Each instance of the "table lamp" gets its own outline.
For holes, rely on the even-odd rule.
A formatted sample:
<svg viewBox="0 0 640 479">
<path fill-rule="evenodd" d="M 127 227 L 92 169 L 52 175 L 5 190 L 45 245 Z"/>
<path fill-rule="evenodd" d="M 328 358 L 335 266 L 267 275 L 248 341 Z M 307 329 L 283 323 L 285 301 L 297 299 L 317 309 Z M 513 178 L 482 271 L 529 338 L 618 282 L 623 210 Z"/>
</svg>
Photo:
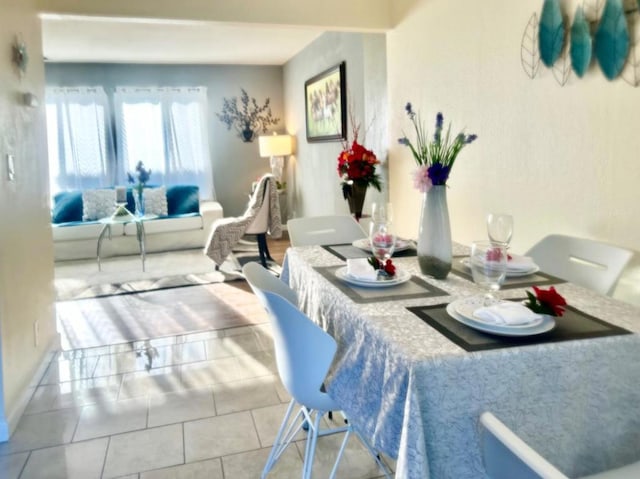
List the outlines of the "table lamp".
<svg viewBox="0 0 640 479">
<path fill-rule="evenodd" d="M 284 156 L 292 154 L 292 137 L 289 135 L 279 135 L 275 133 L 273 135 L 261 136 L 259 138 L 259 152 L 261 157 L 270 157 L 270 164 L 272 173 L 278 182 L 281 182 L 284 166 Z"/>
</svg>

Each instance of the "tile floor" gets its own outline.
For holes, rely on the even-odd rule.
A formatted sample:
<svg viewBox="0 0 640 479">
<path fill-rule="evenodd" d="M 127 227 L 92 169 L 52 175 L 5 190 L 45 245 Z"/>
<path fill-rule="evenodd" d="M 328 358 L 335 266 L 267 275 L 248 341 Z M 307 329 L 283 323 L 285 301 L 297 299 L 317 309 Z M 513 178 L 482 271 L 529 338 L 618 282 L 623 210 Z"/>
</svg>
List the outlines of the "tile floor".
<svg viewBox="0 0 640 479">
<path fill-rule="evenodd" d="M 256 325 L 117 345 L 59 352 L 50 364 L 9 442 L 0 444 L 0 477 L 7 479 L 57 478 L 186 479 L 258 479 L 289 399 L 277 375 L 273 347 L 268 322 Z M 353 437 L 337 474 L 340 479 L 367 479 L 380 477 L 382 473 L 362 445 Z M 300 478 L 305 441 L 302 433 L 298 442 L 285 453 L 268 477 L 282 479 Z M 340 435 L 320 438 L 313 477 L 327 478 L 341 439 Z"/>
</svg>

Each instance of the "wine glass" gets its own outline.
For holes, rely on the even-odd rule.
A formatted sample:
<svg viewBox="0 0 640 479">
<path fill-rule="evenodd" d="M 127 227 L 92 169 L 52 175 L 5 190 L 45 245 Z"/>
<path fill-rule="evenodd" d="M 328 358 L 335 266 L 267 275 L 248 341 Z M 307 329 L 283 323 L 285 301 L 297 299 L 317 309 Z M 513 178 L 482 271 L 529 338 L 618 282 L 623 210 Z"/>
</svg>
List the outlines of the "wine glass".
<svg viewBox="0 0 640 479">
<path fill-rule="evenodd" d="M 391 203 L 378 202 L 372 203 L 371 223 L 388 222 L 393 222 L 393 209 Z"/>
<path fill-rule="evenodd" d="M 370 229 L 370 241 L 372 253 L 381 263 L 385 263 L 387 259 L 391 258 L 394 252 L 396 243 L 396 236 L 394 233 L 390 222 L 372 222 Z"/>
<path fill-rule="evenodd" d="M 474 241 L 471 247 L 470 264 L 474 282 L 489 291 L 484 295 L 483 306 L 491 305 L 497 301 L 493 293 L 497 292 L 500 288 L 506 276 L 507 260 L 507 249 L 505 245 L 495 243 L 488 241 Z"/>
<path fill-rule="evenodd" d="M 492 214 L 487 215 L 487 230 L 489 239 L 495 244 L 504 246 L 508 248 L 513 234 L 513 216 L 506 214 Z"/>
</svg>

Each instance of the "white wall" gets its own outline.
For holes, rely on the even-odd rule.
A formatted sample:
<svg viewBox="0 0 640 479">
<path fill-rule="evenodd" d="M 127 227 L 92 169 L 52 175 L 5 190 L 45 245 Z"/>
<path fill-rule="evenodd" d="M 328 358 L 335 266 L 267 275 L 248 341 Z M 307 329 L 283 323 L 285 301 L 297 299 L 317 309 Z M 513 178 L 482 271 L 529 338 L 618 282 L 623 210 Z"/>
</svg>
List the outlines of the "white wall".
<svg viewBox="0 0 640 479">
<path fill-rule="evenodd" d="M 24 395 L 51 343 L 56 337 L 53 304 L 53 258 L 48 199 L 48 174 L 44 130 L 44 107 L 29 108 L 21 104 L 21 93 L 30 92 L 43 99 L 44 79 L 39 21 L 31 0 L 0 0 L 0 65 L 0 185 L 0 220 L 2 227 L 0 238 L 0 394 L 0 440 L 5 440 L 9 421 L 13 427 L 22 410 Z M 16 34 L 21 34 L 27 46 L 30 60 L 26 74 L 21 76 L 11 63 L 11 46 Z M 5 159 L 7 152 L 15 156 L 16 180 L 9 183 Z M 39 321 L 39 346 L 34 345 L 34 324 Z"/>
<path fill-rule="evenodd" d="M 387 36 L 388 77 L 389 81 L 391 199 L 403 234 L 416 237 L 421 200 L 418 192 L 410 187 L 410 176 L 414 163 L 409 151 L 395 142 L 410 125 L 404 112 L 404 105 L 409 100 L 428 120 L 429 131 L 433 131 L 433 119 L 439 110 L 453 123 L 455 132 L 463 127 L 479 136 L 478 141 L 462 151 L 449 180 L 448 196 L 453 239 L 465 243 L 486 236 L 484 220 L 488 212 L 508 212 L 515 216 L 514 251 L 524 251 L 546 234 L 556 232 L 603 240 L 636 250 L 640 250 L 640 221 L 636 218 L 635 209 L 640 202 L 640 163 L 637 158 L 640 147 L 640 89 L 632 87 L 621 79 L 608 82 L 595 63 L 582 80 L 574 76 L 561 88 L 549 70 L 542 66 L 539 76 L 532 81 L 521 68 L 520 49 L 523 32 L 531 14 L 541 10 L 543 0 L 488 0 L 481 2 L 458 0 L 423 0 L 416 3 Z M 575 9 L 575 2 L 564 2 L 572 17 Z"/>
<path fill-rule="evenodd" d="M 386 61 L 384 36 L 380 34 L 336 33 L 325 33 L 285 65 L 283 75 L 285 106 L 285 121 L 289 133 L 296 136 L 296 154 L 289 158 L 287 168 L 288 196 L 290 217 L 312 216 L 349 213 L 347 202 L 343 198 L 337 169 L 337 158 L 342 148 L 341 142 L 308 143 L 306 137 L 304 84 L 307 79 L 346 60 L 347 101 L 351 103 L 356 121 L 361 124 L 360 140 L 366 147 L 373 150 L 380 160 L 386 161 Z M 381 165 L 378 170 L 383 176 L 383 190 L 381 194 L 369 187 L 366 199 L 365 212 L 372 201 L 388 197 L 386 165 Z M 348 137 L 352 141 L 351 125 L 347 125 Z"/>
</svg>

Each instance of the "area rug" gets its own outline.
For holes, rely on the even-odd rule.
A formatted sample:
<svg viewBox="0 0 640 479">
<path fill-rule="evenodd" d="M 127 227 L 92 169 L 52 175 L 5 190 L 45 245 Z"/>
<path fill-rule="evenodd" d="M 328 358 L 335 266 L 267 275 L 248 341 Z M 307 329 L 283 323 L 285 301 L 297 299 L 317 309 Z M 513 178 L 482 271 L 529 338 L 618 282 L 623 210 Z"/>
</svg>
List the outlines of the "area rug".
<svg viewBox="0 0 640 479">
<path fill-rule="evenodd" d="M 239 286 L 239 282 L 229 282 L 168 289 L 84 299 L 76 301 L 61 301 L 56 303 L 57 330 L 60 336 L 61 350 L 83 349 L 129 343 L 132 349 L 138 349 L 145 341 L 154 340 L 154 344 L 174 344 L 181 341 L 175 338 L 185 335 L 259 324 L 267 321 L 266 313 L 252 293 Z"/>
<path fill-rule="evenodd" d="M 257 247 L 252 242 L 241 242 L 221 267 L 216 271 L 214 263 L 199 249 L 147 254 L 144 273 L 139 255 L 123 256 L 103 259 L 100 272 L 96 260 L 83 260 L 59 262 L 55 264 L 55 288 L 57 301 L 66 301 L 136 293 L 189 286 L 226 282 L 244 279 L 240 268 L 249 261 L 259 261 Z M 275 263 L 269 262 L 268 267 L 279 275 L 279 266 Z"/>
</svg>

